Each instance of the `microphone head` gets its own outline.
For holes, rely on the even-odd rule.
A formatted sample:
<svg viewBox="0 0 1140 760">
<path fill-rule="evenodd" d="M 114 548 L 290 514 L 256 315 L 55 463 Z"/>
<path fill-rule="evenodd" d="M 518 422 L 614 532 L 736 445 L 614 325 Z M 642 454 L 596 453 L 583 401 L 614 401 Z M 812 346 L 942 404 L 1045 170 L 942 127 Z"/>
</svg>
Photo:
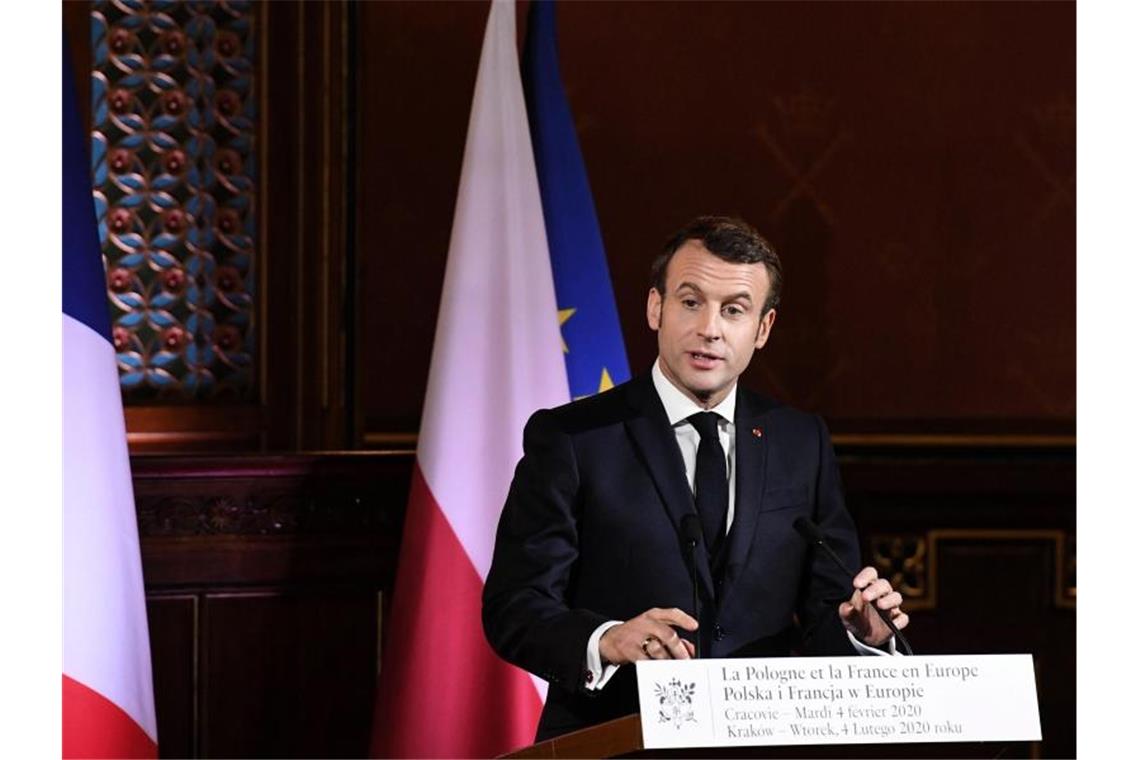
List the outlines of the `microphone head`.
<svg viewBox="0 0 1140 760">
<path fill-rule="evenodd" d="M 699 517 L 694 514 L 687 514 L 682 517 L 681 524 L 681 534 L 686 543 L 691 546 L 696 546 L 701 540 L 703 531 Z"/>
<path fill-rule="evenodd" d="M 801 516 L 794 521 L 793 526 L 800 535 L 810 543 L 823 543 L 825 540 L 825 536 L 820 528 L 813 522 L 805 517 Z"/>
</svg>

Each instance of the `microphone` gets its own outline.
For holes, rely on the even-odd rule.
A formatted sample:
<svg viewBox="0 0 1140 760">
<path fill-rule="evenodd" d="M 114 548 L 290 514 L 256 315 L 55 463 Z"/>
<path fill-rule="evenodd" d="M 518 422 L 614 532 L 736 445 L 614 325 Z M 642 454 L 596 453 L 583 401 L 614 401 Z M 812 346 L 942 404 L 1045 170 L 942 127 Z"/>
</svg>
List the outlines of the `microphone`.
<svg viewBox="0 0 1140 760">
<path fill-rule="evenodd" d="M 700 543 L 703 533 L 700 518 L 695 514 L 690 513 L 683 516 L 681 522 L 681 533 L 684 543 L 690 571 L 692 585 L 694 617 L 700 622 L 697 573 L 695 553 L 697 547 Z M 699 625 L 696 634 L 696 648 L 697 656 L 701 657 L 701 629 Z"/>
<path fill-rule="evenodd" d="M 826 536 L 818 525 L 802 516 L 794 521 L 793 526 L 800 535 L 810 544 L 819 546 L 824 552 L 848 577 L 853 578 L 855 574 L 846 565 L 834 550 L 829 546 Z M 896 637 L 904 652 L 908 655 L 913 655 L 909 643 L 885 611 L 872 602 L 871 606 Z"/>
</svg>

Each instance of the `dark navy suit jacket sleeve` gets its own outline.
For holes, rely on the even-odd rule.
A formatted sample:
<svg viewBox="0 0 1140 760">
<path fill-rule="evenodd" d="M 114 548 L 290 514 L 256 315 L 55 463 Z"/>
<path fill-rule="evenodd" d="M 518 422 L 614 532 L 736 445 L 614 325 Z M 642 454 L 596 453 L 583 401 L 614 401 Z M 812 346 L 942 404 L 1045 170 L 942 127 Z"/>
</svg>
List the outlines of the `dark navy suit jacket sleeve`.
<svg viewBox="0 0 1140 760">
<path fill-rule="evenodd" d="M 570 584 L 579 554 L 578 508 L 579 474 L 569 436 L 560 429 L 554 414 L 547 409 L 532 415 L 524 432 L 524 455 L 517 467 L 497 531 L 493 563 L 484 588 L 483 623 L 488 640 L 502 657 L 557 685 L 573 689 L 581 679 L 587 642 L 594 629 L 608 618 L 586 609 L 570 609 L 567 603 Z"/>
</svg>

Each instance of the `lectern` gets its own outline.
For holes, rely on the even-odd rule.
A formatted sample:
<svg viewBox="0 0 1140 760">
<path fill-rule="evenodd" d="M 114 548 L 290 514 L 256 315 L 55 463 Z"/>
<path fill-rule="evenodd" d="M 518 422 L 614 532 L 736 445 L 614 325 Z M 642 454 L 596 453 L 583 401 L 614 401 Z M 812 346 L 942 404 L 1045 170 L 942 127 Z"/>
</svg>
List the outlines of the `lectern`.
<svg viewBox="0 0 1140 760">
<path fill-rule="evenodd" d="M 718 758 L 1032 758 L 1040 753 L 1033 751 L 1038 742 L 988 742 L 798 745 L 751 747 L 727 747 L 647 750 L 643 747 L 640 715 L 634 714 L 531 745 L 502 757 L 509 758 L 588 758 L 643 757 L 680 758 L 691 757 Z"/>
</svg>

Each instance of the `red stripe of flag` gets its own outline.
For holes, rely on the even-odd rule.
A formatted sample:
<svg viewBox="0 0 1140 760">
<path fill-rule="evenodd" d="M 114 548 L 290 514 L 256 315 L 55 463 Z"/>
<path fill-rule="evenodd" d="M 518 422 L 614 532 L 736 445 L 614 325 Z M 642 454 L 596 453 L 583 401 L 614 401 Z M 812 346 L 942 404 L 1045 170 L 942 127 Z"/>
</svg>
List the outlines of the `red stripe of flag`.
<svg viewBox="0 0 1140 760">
<path fill-rule="evenodd" d="M 387 648 L 374 721 L 373 757 L 454 757 L 461 746 L 463 756 L 490 757 L 532 743 L 542 705 L 530 676 L 500 659 L 489 647 L 481 629 L 470 624 L 481 619 L 482 582 L 436 502 L 417 465 L 414 469 L 403 541 L 385 644 Z M 384 684 L 415 684 L 404 690 L 384 689 Z M 458 625 L 470 628 L 457 633 L 453 628 Z"/>
<path fill-rule="evenodd" d="M 81 683 L 64 675 L 62 684 L 63 758 L 158 758 L 158 746 L 127 713 L 105 697 Z"/>
</svg>

